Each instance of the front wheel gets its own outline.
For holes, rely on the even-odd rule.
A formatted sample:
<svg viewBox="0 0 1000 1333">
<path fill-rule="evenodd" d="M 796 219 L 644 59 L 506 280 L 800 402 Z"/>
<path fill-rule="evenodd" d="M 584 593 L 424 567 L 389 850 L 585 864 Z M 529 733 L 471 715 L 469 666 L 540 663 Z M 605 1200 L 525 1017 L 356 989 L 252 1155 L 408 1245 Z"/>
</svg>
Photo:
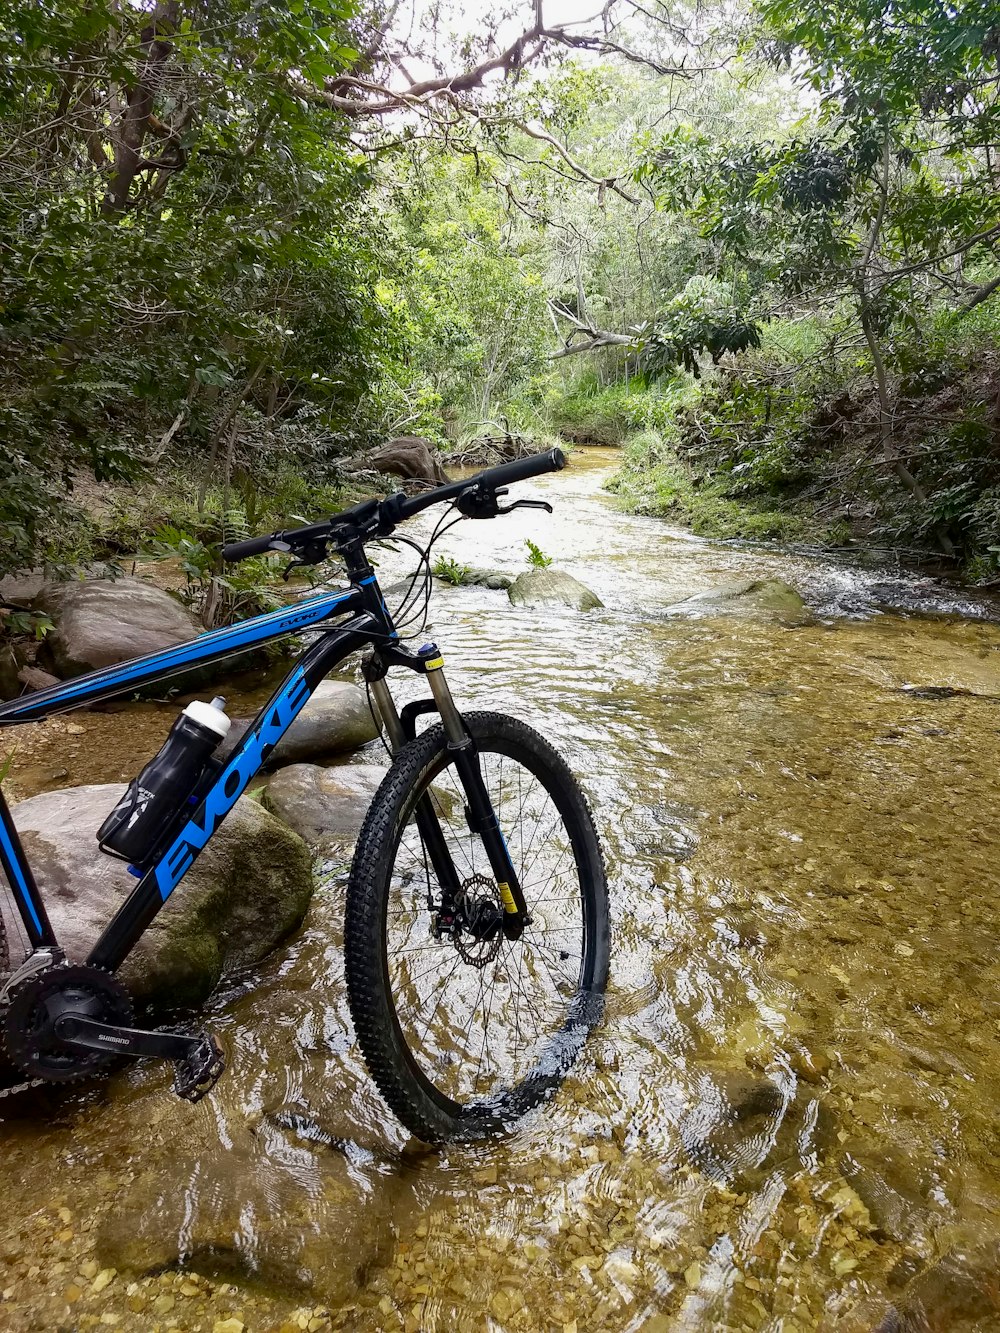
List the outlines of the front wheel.
<svg viewBox="0 0 1000 1333">
<path fill-rule="evenodd" d="M 470 830 L 463 788 L 442 728 L 436 725 L 399 751 L 369 810 L 356 848 L 348 890 L 345 929 L 345 963 L 350 1008 L 363 1055 L 380 1093 L 406 1127 L 425 1142 L 475 1138 L 499 1131 L 555 1090 L 599 1016 L 608 972 L 609 941 L 607 891 L 602 856 L 587 802 L 566 764 L 542 736 L 518 720 L 492 712 L 472 712 L 463 718 L 477 746 L 483 777 L 526 900 L 530 920 L 517 940 L 509 940 L 494 924 L 504 908 L 481 838 Z M 440 828 L 459 892 L 445 895 L 417 824 L 418 806 L 427 817 L 429 802 Z M 434 839 L 439 865 L 443 841 Z"/>
</svg>

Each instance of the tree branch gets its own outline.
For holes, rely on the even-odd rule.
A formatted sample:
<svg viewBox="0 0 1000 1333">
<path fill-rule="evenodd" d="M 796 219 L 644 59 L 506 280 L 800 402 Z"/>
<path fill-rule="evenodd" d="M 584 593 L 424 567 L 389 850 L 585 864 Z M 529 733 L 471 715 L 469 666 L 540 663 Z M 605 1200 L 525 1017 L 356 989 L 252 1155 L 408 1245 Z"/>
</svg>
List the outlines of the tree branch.
<svg viewBox="0 0 1000 1333">
<path fill-rule="evenodd" d="M 984 302 L 1000 288 L 1000 274 L 988 282 L 979 287 L 970 298 L 957 309 L 956 316 L 962 317 Z"/>
<path fill-rule="evenodd" d="M 637 350 L 639 341 L 636 334 L 624 334 L 599 328 L 588 321 L 577 317 L 565 307 L 556 302 L 550 302 L 549 306 L 554 318 L 558 316 L 574 326 L 565 338 L 563 347 L 551 355 L 550 359 L 558 359 L 579 353 L 597 350 L 606 347 L 616 346 Z M 582 335 L 585 341 L 576 341 Z"/>
</svg>

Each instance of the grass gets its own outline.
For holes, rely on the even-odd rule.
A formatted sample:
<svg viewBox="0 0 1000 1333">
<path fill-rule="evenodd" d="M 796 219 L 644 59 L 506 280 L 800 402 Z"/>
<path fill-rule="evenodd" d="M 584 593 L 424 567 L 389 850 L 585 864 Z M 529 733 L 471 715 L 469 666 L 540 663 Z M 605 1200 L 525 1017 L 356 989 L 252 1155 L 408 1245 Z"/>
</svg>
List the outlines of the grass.
<svg viewBox="0 0 1000 1333">
<path fill-rule="evenodd" d="M 698 482 L 688 466 L 678 459 L 663 436 L 652 430 L 633 436 L 626 446 L 621 468 L 607 485 L 634 512 L 670 519 L 687 527 L 697 535 L 716 539 L 773 540 L 788 541 L 803 538 L 809 526 L 804 517 L 780 509 L 760 507 L 748 499 L 734 500 L 729 494 L 725 476 Z"/>
<path fill-rule="evenodd" d="M 565 438 L 581 443 L 604 445 L 620 445 L 637 432 L 649 429 L 667 429 L 691 393 L 690 381 L 686 377 L 678 375 L 657 383 L 648 383 L 640 379 L 603 385 L 594 372 L 581 374 L 568 385 L 551 394 L 545 405 L 546 416 L 553 429 Z"/>
</svg>

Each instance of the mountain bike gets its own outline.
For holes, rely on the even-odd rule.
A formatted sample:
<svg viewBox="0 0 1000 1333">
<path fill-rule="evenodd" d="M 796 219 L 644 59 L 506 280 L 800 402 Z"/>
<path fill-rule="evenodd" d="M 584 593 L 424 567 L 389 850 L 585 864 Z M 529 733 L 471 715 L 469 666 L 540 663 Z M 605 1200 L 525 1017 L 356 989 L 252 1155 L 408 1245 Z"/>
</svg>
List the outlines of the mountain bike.
<svg viewBox="0 0 1000 1333">
<path fill-rule="evenodd" d="M 100 1072 L 122 1056 L 171 1060 L 177 1095 L 195 1102 L 213 1087 L 225 1068 L 225 1052 L 210 1031 L 137 1028 L 129 995 L 115 973 L 323 679 L 350 654 L 362 651 L 362 674 L 392 758 L 358 837 L 347 887 L 344 954 L 349 1004 L 360 1048 L 372 1077 L 391 1110 L 415 1136 L 432 1143 L 497 1133 L 556 1089 L 600 1015 L 609 964 L 608 898 L 601 849 L 586 799 L 568 766 L 544 737 L 521 721 L 493 711 L 461 711 L 453 698 L 437 644 L 411 648 L 401 630 L 422 591 L 425 611 L 431 588 L 430 547 L 450 522 L 490 519 L 527 505 L 552 510 L 543 500 L 500 501 L 511 484 L 564 467 L 562 451 L 552 449 L 425 492 L 367 500 L 322 522 L 230 544 L 222 552 L 230 562 L 272 551 L 292 556 L 291 569 L 339 557 L 348 584 L 180 644 L 0 704 L 0 726 L 27 723 L 148 685 L 176 673 L 289 634 L 316 634 L 226 760 L 213 754 L 227 723 L 219 701 L 188 704 L 159 754 L 142 771 L 98 832 L 102 850 L 128 859 L 137 881 L 83 961 L 68 960 L 59 946 L 8 807 L 0 793 L 0 859 L 24 933 L 25 956 L 1 984 L 0 1020 L 6 1053 L 30 1086 L 66 1082 Z M 365 546 L 392 538 L 398 525 L 429 507 L 450 505 L 424 548 L 404 537 L 421 555 L 402 606 L 390 613 Z M 387 679 L 397 667 L 425 678 L 430 695 L 397 708 Z"/>
</svg>

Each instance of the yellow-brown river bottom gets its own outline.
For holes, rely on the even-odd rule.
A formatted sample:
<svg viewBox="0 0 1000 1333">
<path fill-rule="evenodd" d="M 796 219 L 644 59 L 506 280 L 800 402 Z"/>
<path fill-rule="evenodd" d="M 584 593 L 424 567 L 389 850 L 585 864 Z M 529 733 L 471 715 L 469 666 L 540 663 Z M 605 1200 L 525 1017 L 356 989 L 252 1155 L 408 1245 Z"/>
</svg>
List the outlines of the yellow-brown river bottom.
<svg viewBox="0 0 1000 1333">
<path fill-rule="evenodd" d="M 613 465 L 606 452 L 582 451 L 569 471 L 536 486 L 557 512 L 461 526 L 444 539 L 445 552 L 468 564 L 521 569 L 526 535 L 599 594 L 605 608 L 586 614 L 513 610 L 502 591 L 436 588 L 430 633 L 444 648 L 456 697 L 523 715 L 563 750 L 592 798 L 607 856 L 613 908 L 612 977 L 604 1020 L 562 1090 L 500 1142 L 431 1153 L 408 1141 L 375 1094 L 354 1046 L 341 973 L 343 866 L 328 865 L 304 928 L 264 965 L 212 1001 L 209 1022 L 233 1055 L 215 1094 L 194 1108 L 172 1097 L 166 1072 L 144 1065 L 68 1099 L 37 1098 L 0 1124 L 0 1328 L 232 1332 L 336 1327 L 357 1330 L 856 1330 L 1000 1328 L 1000 872 L 1000 630 L 934 589 L 878 582 L 799 557 L 699 543 L 657 521 L 622 515 L 598 488 Z M 736 579 L 774 577 L 794 583 L 817 614 L 788 623 L 768 612 L 678 602 Z M 119 779 L 124 760 L 109 742 L 141 714 L 76 714 L 73 738 L 89 781 Z M 886 598 L 951 612 L 934 618 L 876 609 Z M 52 754 L 67 752 L 66 719 L 51 722 Z"/>
</svg>

